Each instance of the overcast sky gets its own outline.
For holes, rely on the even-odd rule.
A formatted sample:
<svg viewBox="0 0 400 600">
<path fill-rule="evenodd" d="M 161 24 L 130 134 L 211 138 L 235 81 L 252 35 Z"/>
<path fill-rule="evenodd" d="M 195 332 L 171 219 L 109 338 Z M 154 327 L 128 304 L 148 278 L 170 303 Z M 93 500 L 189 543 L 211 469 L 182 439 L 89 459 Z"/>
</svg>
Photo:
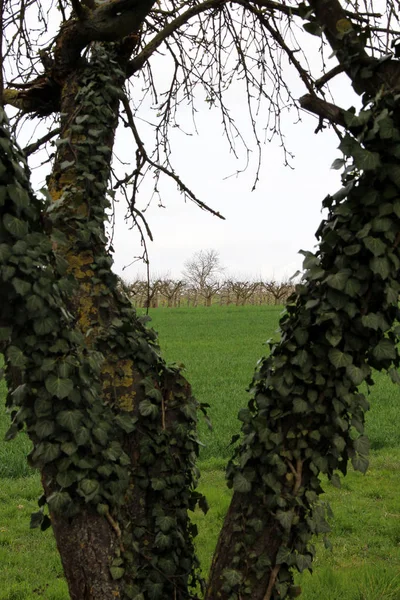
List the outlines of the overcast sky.
<svg viewBox="0 0 400 600">
<path fill-rule="evenodd" d="M 197 196 L 225 217 L 224 221 L 200 209 L 191 202 L 186 202 L 176 189 L 176 184 L 162 179 L 161 196 L 165 208 L 159 208 L 156 198 L 145 213 L 155 240 L 148 243 L 151 271 L 155 275 L 179 276 L 185 261 L 194 253 L 202 249 L 214 249 L 219 252 L 221 263 L 232 276 L 247 277 L 283 278 L 292 276 L 302 265 L 302 256 L 298 254 L 300 249 L 312 250 L 316 243 L 315 232 L 322 218 L 321 207 L 322 201 L 328 193 L 334 193 L 340 186 L 340 172 L 331 169 L 332 162 L 341 155 L 337 149 L 339 141 L 335 133 L 327 128 L 315 136 L 318 119 L 302 111 L 302 122 L 297 122 L 297 114 L 294 110 L 283 115 L 286 146 L 295 155 L 291 161 L 292 169 L 284 165 L 284 155 L 277 138 L 263 147 L 263 159 L 260 177 L 256 190 L 252 190 L 257 160 L 255 150 L 247 171 L 237 176 L 226 178 L 244 165 L 246 157 L 236 160 L 229 151 L 220 123 L 221 119 L 217 111 L 209 111 L 205 102 L 203 110 L 201 104 L 196 120 L 200 135 L 187 137 L 177 134 L 173 148 L 172 159 L 177 172 Z M 123 221 L 125 209 L 122 203 L 117 210 L 114 244 L 115 271 L 129 281 L 139 274 L 144 275 L 145 267 L 138 262 L 128 266 L 142 252 L 137 230 L 129 230 Z M 350 107 L 355 98 L 349 93 L 349 85 L 344 77 L 337 86 L 344 108 Z M 120 151 L 121 157 L 129 155 L 131 142 L 124 138 Z M 151 186 L 142 195 L 141 206 L 145 206 L 151 194 Z M 243 128 L 251 143 L 250 129 L 244 118 Z M 305 92 L 299 87 L 299 95 Z"/>
</svg>

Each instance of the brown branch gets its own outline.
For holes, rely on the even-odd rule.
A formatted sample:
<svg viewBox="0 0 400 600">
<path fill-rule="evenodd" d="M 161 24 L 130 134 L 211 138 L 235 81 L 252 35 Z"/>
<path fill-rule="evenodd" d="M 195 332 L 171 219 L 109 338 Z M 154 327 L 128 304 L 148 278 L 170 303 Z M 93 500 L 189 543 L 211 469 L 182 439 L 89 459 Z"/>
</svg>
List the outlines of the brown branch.
<svg viewBox="0 0 400 600">
<path fill-rule="evenodd" d="M 263 600 L 270 600 L 272 595 L 273 589 L 280 569 L 281 565 L 277 565 L 272 569 L 267 589 L 264 597 Z"/>
<path fill-rule="evenodd" d="M 206 1 L 190 8 L 168 24 L 158 33 L 155 36 L 135 58 L 128 63 L 127 76 L 131 76 L 143 67 L 143 66 L 164 41 L 175 32 L 183 25 L 187 23 L 193 17 L 210 9 L 214 9 L 218 7 L 222 7 L 228 0 L 206 0 Z"/>
<path fill-rule="evenodd" d="M 326 73 L 317 80 L 315 81 L 315 85 L 316 89 L 321 89 L 326 83 L 332 79 L 337 75 L 344 72 L 344 66 L 339 64 Z"/>
<path fill-rule="evenodd" d="M 79 19 L 82 19 L 84 17 L 85 13 L 85 11 L 80 1 L 78 0 L 70 0 L 72 7 L 76 15 Z M 94 6 L 94 1 L 93 4 Z"/>
<path fill-rule="evenodd" d="M 38 150 L 41 145 L 47 142 L 61 132 L 61 128 L 59 127 L 50 131 L 45 135 L 40 138 L 35 142 L 30 144 L 23 149 L 25 156 L 28 156 L 37 150 Z"/>
<path fill-rule="evenodd" d="M 331 103 L 325 101 L 312 94 L 306 94 L 299 99 L 300 106 L 304 109 L 314 114 L 323 119 L 327 119 L 330 123 L 345 127 L 346 127 L 344 116 L 345 110 Z"/>
</svg>

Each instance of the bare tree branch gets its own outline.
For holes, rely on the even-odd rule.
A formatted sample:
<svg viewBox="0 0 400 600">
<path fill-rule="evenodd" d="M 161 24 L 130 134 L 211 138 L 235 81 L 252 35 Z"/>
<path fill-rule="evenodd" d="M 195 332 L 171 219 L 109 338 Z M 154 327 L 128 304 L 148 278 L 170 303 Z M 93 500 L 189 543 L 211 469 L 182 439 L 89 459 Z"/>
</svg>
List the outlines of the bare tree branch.
<svg viewBox="0 0 400 600">
<path fill-rule="evenodd" d="M 161 171 L 176 182 L 180 191 L 186 196 L 188 196 L 197 206 L 219 218 L 224 220 L 225 217 L 197 198 L 193 192 L 185 185 L 178 175 L 163 165 L 159 163 L 154 162 L 148 155 L 144 145 L 138 133 L 131 109 L 128 101 L 125 96 L 122 101 L 125 109 L 128 121 L 137 145 L 139 156 L 142 160 L 139 164 L 133 175 L 137 178 L 140 173 L 140 169 L 147 163 L 157 171 Z M 133 196 L 131 202 L 134 207 L 135 204 L 135 199 L 137 191 L 137 179 L 134 186 Z"/>
<path fill-rule="evenodd" d="M 61 132 L 61 128 L 57 127 L 46 134 L 40 138 L 35 142 L 30 144 L 23 149 L 25 156 L 28 156 L 36 151 L 44 144 L 50 140 Z"/>
</svg>

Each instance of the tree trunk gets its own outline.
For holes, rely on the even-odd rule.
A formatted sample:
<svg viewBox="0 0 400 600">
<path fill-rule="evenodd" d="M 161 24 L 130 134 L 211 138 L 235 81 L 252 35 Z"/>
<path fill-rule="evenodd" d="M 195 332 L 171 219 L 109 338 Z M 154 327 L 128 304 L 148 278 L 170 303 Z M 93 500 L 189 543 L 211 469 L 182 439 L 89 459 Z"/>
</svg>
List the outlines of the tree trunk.
<svg viewBox="0 0 400 600">
<path fill-rule="evenodd" d="M 91 49 L 90 62 L 77 69 L 65 82 L 62 92 L 62 131 L 49 188 L 53 203 L 47 212 L 46 227 L 51 233 L 57 266 L 65 273 L 58 284 L 68 297 L 65 315 L 74 314 L 77 330 L 73 335 L 99 372 L 101 388 L 100 405 L 86 392 L 86 404 L 75 390 L 59 390 L 71 370 L 78 369 L 82 380 L 87 377 L 84 365 L 65 363 L 66 344 L 60 339 L 46 359 L 62 368 L 54 383 L 56 396 L 53 403 L 54 422 L 62 424 L 65 430 L 49 440 L 49 445 L 57 450 L 57 456 L 43 458 L 43 443 L 39 455 L 37 434 L 31 436 L 35 445 L 31 462 L 41 466 L 42 480 L 53 528 L 72 600 L 109 600 L 119 598 L 187 599 L 199 580 L 193 545 L 193 529 L 186 511 L 193 509 L 200 497 L 194 490 L 196 475 L 194 463 L 198 450 L 195 434 L 197 404 L 191 394 L 190 387 L 177 369 L 168 367 L 161 359 L 153 332 L 145 329 L 126 298 L 117 288 L 117 279 L 111 270 L 112 260 L 106 249 L 104 226 L 111 156 L 124 74 L 123 54 L 94 43 Z"/>
</svg>

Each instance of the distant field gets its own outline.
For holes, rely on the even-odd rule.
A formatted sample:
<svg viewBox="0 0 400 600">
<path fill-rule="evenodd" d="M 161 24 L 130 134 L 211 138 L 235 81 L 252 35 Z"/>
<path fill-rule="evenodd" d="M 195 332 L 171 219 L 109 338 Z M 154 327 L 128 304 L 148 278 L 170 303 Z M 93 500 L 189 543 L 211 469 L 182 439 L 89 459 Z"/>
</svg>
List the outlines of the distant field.
<svg viewBox="0 0 400 600">
<path fill-rule="evenodd" d="M 325 550 L 319 542 L 314 576 L 306 574 L 299 579 L 304 591 L 303 600 L 400 600 L 400 389 L 394 386 L 386 375 L 380 375 L 370 397 L 372 408 L 368 417 L 368 433 L 372 442 L 371 468 L 365 476 L 350 471 L 340 491 L 326 483 L 326 500 L 331 503 L 335 516 L 331 538 L 334 548 L 333 553 Z M 256 362 L 266 349 L 263 343 L 275 333 L 281 308 L 268 306 L 222 307 L 208 307 L 150 310 L 153 327 L 160 333 L 160 342 L 167 360 L 185 363 L 188 377 L 199 400 L 210 404 L 209 414 L 214 426 L 210 433 L 202 419 L 200 425 L 200 438 L 207 445 L 202 451 L 200 465 L 203 474 L 200 487 L 207 495 L 211 507 L 207 517 L 197 513 L 194 517 L 199 526 L 198 550 L 204 569 L 207 573 L 218 533 L 229 502 L 230 492 L 225 487 L 222 467 L 228 455 L 231 436 L 239 431 L 237 412 L 249 400 L 245 390 L 250 382 Z M 27 468 L 26 461 L 29 443 L 23 435 L 9 444 L 1 441 L 7 426 L 7 416 L 0 412 L 0 600 L 66 600 L 67 594 L 61 566 L 50 530 L 44 533 L 28 529 L 30 513 L 36 509 L 36 500 L 40 492 L 40 479 Z M 0 381 L 0 399 L 5 395 L 4 384 Z"/>
</svg>

